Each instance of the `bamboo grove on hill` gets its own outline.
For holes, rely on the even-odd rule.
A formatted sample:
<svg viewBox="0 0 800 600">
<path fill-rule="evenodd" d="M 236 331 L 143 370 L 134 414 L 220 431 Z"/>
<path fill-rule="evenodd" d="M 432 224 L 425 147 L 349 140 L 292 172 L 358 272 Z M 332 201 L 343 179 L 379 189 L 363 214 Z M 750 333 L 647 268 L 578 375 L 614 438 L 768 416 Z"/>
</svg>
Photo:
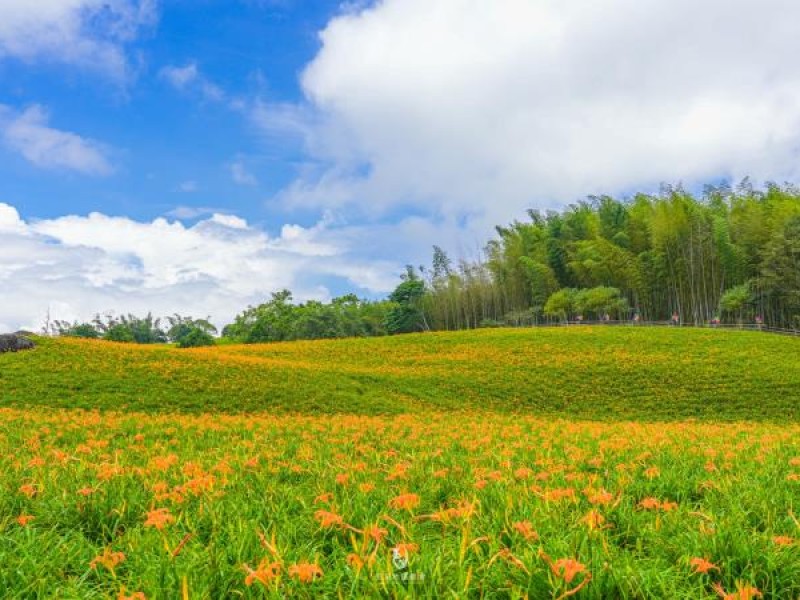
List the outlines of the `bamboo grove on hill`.
<svg viewBox="0 0 800 600">
<path fill-rule="evenodd" d="M 769 184 L 762 190 L 753 188 L 746 179 L 737 188 L 707 186 L 702 194 L 694 195 L 679 187 L 665 187 L 656 195 L 638 194 L 624 201 L 607 196 L 593 197 L 557 212 L 528 211 L 529 220 L 497 228 L 498 237 L 487 245 L 484 258 L 474 262 L 461 261 L 455 266 L 441 249 L 435 248 L 431 270 L 420 268 L 426 289 L 421 305 L 425 324 L 434 329 L 462 329 L 494 324 L 518 325 L 556 319 L 613 317 L 618 319 L 667 320 L 676 315 L 685 323 L 703 324 L 715 319 L 732 322 L 761 321 L 770 326 L 800 328 L 800 189 L 792 185 Z M 406 280 L 418 277 L 410 268 Z"/>
</svg>

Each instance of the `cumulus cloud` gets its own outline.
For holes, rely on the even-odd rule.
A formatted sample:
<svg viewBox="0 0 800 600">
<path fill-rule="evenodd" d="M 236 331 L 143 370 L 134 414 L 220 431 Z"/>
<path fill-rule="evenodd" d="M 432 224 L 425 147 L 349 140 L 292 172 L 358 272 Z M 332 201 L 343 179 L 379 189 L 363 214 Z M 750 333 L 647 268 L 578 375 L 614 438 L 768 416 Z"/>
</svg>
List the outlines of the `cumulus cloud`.
<svg viewBox="0 0 800 600">
<path fill-rule="evenodd" d="M 307 104 L 296 109 L 255 105 L 252 113 L 265 132 L 290 127 L 303 132 L 309 159 L 299 177 L 280 197 L 293 205 L 343 207 L 380 217 L 407 206 L 423 214 L 483 223 L 483 230 L 518 216 L 530 206 L 556 206 L 593 193 L 612 193 L 683 180 L 686 184 L 749 174 L 760 180 L 800 177 L 800 62 L 800 4 L 791 0 L 673 0 L 508 0 L 478 3 L 467 0 L 386 0 L 334 18 L 321 33 L 321 50 L 301 76 Z"/>
<path fill-rule="evenodd" d="M 126 45 L 135 40 L 142 29 L 153 25 L 157 20 L 157 0 L 3 0 L 0 4 L 0 58 L 12 57 L 29 62 L 40 61 L 71 64 L 83 68 L 101 71 L 114 78 L 123 79 L 130 73 L 129 61 L 126 55 Z"/>
<path fill-rule="evenodd" d="M 49 124 L 49 115 L 43 107 L 34 105 L 19 113 L 0 104 L 0 137 L 6 146 L 18 153 L 35 166 L 48 169 L 61 169 L 72 170 L 91 175 L 106 175 L 114 171 L 106 155 L 107 149 L 96 141 L 84 138 L 74 133 L 53 128 Z"/>
<path fill-rule="evenodd" d="M 96 213 L 33 221 L 24 221 L 14 207 L 0 202 L 0 289 L 4 290 L 0 308 L 0 322 L 8 329 L 40 327 L 48 308 L 53 319 L 83 319 L 108 311 L 165 314 L 176 312 L 198 316 L 211 315 L 216 323 L 223 324 L 248 305 L 266 300 L 270 292 L 285 288 L 293 289 L 298 300 L 326 299 L 331 293 L 319 284 L 321 279 L 337 278 L 363 294 L 384 293 L 395 284 L 392 262 L 375 257 L 365 258 L 357 252 L 366 232 L 324 220 L 312 227 L 286 226 L 274 237 L 234 215 L 214 214 L 189 226 L 177 220 L 158 218 L 148 223 Z"/>
</svg>

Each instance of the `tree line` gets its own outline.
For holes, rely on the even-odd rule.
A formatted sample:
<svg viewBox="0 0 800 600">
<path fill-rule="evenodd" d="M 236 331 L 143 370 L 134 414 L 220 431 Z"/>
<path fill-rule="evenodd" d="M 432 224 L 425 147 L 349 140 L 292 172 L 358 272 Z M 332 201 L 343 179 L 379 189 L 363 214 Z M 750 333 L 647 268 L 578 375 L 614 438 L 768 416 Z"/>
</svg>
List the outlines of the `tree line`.
<svg viewBox="0 0 800 600">
<path fill-rule="evenodd" d="M 351 294 L 326 302 L 294 303 L 290 291 L 275 292 L 267 302 L 246 309 L 221 331 L 222 339 L 242 343 L 386 335 L 417 331 L 466 329 L 491 326 L 518 326 L 576 320 L 672 320 L 699 325 L 711 322 L 758 322 L 769 326 L 800 329 L 800 189 L 790 184 L 769 184 L 758 190 L 745 180 L 736 186 L 708 186 L 695 195 L 678 186 L 663 186 L 657 194 L 637 194 L 624 200 L 608 196 L 590 197 L 559 211 L 528 210 L 527 219 L 496 228 L 496 237 L 487 244 L 478 259 L 453 261 L 442 248 L 434 246 L 431 266 L 407 267 L 398 286 L 386 300 L 369 301 Z M 184 347 L 213 344 L 217 333 L 210 321 L 176 315 L 165 320 L 130 315 L 85 323 L 56 322 L 51 328 L 55 334 L 141 343 L 173 342 Z"/>
<path fill-rule="evenodd" d="M 517 325 L 577 319 L 638 319 L 650 321 L 676 320 L 697 325 L 712 322 L 759 322 L 775 327 L 800 328 L 800 190 L 792 185 L 769 184 L 763 189 L 756 189 L 746 180 L 737 186 L 708 186 L 699 194 L 693 194 L 678 186 L 663 186 L 658 194 L 638 194 L 625 200 L 608 196 L 590 197 L 559 212 L 528 211 L 528 219 L 497 228 L 497 237 L 489 242 L 479 260 L 454 262 L 439 248 L 434 248 L 432 266 L 414 269 L 414 275 L 425 283 L 421 306 L 426 318 L 417 322 L 418 329 L 461 329 L 492 325 Z"/>
</svg>

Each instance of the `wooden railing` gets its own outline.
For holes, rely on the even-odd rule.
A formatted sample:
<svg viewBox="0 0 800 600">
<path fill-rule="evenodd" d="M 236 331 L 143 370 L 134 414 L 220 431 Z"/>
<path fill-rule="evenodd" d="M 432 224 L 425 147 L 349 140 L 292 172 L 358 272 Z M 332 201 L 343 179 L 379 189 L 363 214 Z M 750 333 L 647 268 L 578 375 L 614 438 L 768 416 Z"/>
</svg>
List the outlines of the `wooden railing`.
<svg viewBox="0 0 800 600">
<path fill-rule="evenodd" d="M 687 327 L 705 329 L 718 329 L 752 331 L 758 331 L 783 335 L 800 336 L 800 330 L 773 327 L 753 323 L 741 324 L 715 324 L 707 323 L 703 324 L 685 323 L 674 323 L 671 321 L 640 321 L 636 322 L 631 320 L 622 321 L 618 320 L 611 320 L 607 321 L 599 320 L 585 320 L 581 321 L 573 321 L 545 323 L 539 323 L 532 326 L 580 326 L 584 325 L 601 326 L 657 327 L 668 327 L 685 328 Z"/>
</svg>

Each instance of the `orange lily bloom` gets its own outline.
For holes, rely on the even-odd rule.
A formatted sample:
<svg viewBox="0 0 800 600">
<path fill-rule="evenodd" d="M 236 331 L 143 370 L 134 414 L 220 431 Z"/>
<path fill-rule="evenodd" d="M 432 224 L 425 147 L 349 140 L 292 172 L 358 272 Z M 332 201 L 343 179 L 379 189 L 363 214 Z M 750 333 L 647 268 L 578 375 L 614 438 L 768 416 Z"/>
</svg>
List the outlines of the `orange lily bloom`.
<svg viewBox="0 0 800 600">
<path fill-rule="evenodd" d="M 693 569 L 694 573 L 699 574 L 705 574 L 713 570 L 719 571 L 719 568 L 717 566 L 706 559 L 698 557 L 690 559 L 690 565 Z"/>
<path fill-rule="evenodd" d="M 113 552 L 110 547 L 106 547 L 101 555 L 96 556 L 90 563 L 90 568 L 97 569 L 98 565 L 102 565 L 112 572 L 116 566 L 125 560 L 125 555 L 121 552 Z"/>
<path fill-rule="evenodd" d="M 28 524 L 29 523 L 35 519 L 35 517 L 31 515 L 25 514 L 23 514 L 18 516 L 16 520 L 19 525 L 23 527 L 27 526 Z"/>
<path fill-rule="evenodd" d="M 290 566 L 289 570 L 289 575 L 294 578 L 295 578 L 304 583 L 310 583 L 315 579 L 323 576 L 323 571 L 317 564 L 307 563 L 301 563 Z"/>
<path fill-rule="evenodd" d="M 344 524 L 343 517 L 331 511 L 319 510 L 315 512 L 315 517 L 322 528 L 329 528 L 341 526 Z"/>
<path fill-rule="evenodd" d="M 244 567 L 247 573 L 245 580 L 245 585 L 249 587 L 256 581 L 265 585 L 269 585 L 280 574 L 281 566 L 279 562 L 270 562 L 266 559 L 262 559 L 258 566 L 254 570 L 245 564 Z"/>
<path fill-rule="evenodd" d="M 420 504 L 420 499 L 418 495 L 413 493 L 405 493 L 407 494 L 402 494 L 390 500 L 389 504 L 390 508 L 405 510 L 411 510 Z"/>
<path fill-rule="evenodd" d="M 147 527 L 154 527 L 157 529 L 162 530 L 167 525 L 175 521 L 175 517 L 169 513 L 169 509 L 165 508 L 160 508 L 147 512 L 147 518 L 144 524 Z"/>
<path fill-rule="evenodd" d="M 526 540 L 530 541 L 534 541 L 539 539 L 538 533 L 533 529 L 532 524 L 528 521 L 521 521 L 513 524 L 513 529 L 522 535 Z"/>
</svg>

